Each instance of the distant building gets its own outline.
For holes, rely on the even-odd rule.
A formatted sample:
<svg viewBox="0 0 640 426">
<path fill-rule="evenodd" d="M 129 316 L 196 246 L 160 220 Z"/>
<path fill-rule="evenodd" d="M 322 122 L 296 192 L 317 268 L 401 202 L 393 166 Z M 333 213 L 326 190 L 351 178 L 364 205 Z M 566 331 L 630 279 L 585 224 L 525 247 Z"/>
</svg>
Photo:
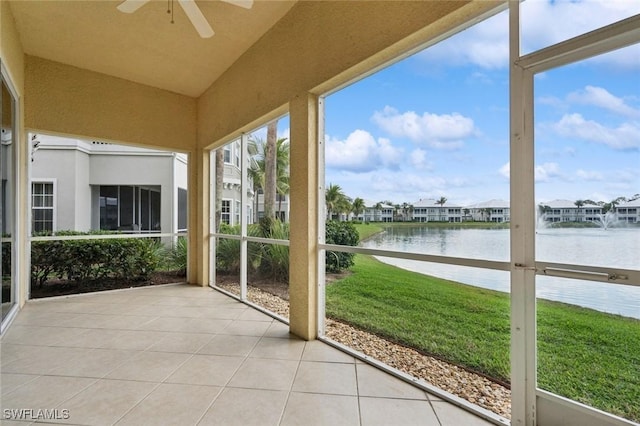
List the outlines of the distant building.
<svg viewBox="0 0 640 426">
<path fill-rule="evenodd" d="M 465 212 L 465 220 L 467 217 L 471 220 L 476 221 L 501 223 L 506 222 L 510 222 L 510 205 L 509 201 L 497 199 L 493 199 L 488 201 L 472 205 L 463 209 L 463 212 L 468 211 L 468 216 Z"/>
<path fill-rule="evenodd" d="M 562 222 L 600 222 L 601 216 L 603 210 L 602 206 L 589 204 L 586 204 L 580 207 L 576 206 L 575 201 L 559 199 L 539 204 L 539 213 L 544 221 L 553 223 Z"/>
<path fill-rule="evenodd" d="M 393 216 L 394 206 L 386 204 L 381 203 L 373 202 L 369 200 L 364 200 L 365 208 L 363 212 L 358 215 L 355 219 L 360 221 L 367 222 L 393 222 Z"/>
<path fill-rule="evenodd" d="M 413 221 L 418 222 L 448 222 L 455 223 L 462 222 L 462 206 L 437 204 L 435 199 L 421 199 L 413 204 L 412 217 Z"/>
<path fill-rule="evenodd" d="M 622 202 L 615 206 L 615 217 L 617 221 L 628 223 L 640 223 L 640 198 L 632 201 Z"/>
<path fill-rule="evenodd" d="M 102 230 L 116 230 L 140 232 L 177 232 L 187 228 L 187 156 L 183 154 L 44 135 L 37 135 L 37 146 L 32 154 L 31 175 L 32 205 L 32 232 L 71 230 L 79 231 Z"/>
</svg>

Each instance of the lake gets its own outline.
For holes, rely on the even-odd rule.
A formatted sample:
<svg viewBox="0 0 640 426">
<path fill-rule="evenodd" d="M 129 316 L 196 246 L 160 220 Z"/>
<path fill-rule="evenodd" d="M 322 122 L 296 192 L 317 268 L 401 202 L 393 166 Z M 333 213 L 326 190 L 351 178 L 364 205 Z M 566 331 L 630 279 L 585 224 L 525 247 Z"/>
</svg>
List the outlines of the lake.
<svg viewBox="0 0 640 426">
<path fill-rule="evenodd" d="M 606 230 L 590 228 L 556 228 L 538 230 L 536 237 L 536 257 L 538 261 L 631 269 L 640 269 L 640 228 L 611 228 Z M 427 254 L 500 261 L 509 261 L 509 229 L 484 229 L 425 227 L 391 227 L 362 243 L 362 247 Z M 587 307 L 601 311 L 640 319 L 640 287 L 543 276 L 536 276 L 536 297 Z M 452 280 L 480 287 L 509 293 L 509 272 L 382 257 L 378 260 L 412 271 Z"/>
</svg>

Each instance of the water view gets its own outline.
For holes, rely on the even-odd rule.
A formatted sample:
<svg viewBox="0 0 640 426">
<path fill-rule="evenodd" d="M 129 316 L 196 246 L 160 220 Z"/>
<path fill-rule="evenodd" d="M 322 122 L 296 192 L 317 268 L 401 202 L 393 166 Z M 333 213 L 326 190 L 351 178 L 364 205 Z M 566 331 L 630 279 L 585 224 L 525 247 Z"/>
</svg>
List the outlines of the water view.
<svg viewBox="0 0 640 426">
<path fill-rule="evenodd" d="M 536 256 L 538 261 L 630 269 L 637 269 L 640 265 L 640 228 L 611 228 L 606 230 L 590 228 L 550 228 L 538 230 L 536 241 Z M 509 261 L 509 229 L 478 229 L 417 227 L 390 227 L 361 244 L 370 248 L 499 261 Z M 640 287 L 552 277 L 537 276 L 537 297 L 587 307 L 601 311 L 640 319 Z M 391 258 L 384 257 L 381 261 L 409 270 L 488 289 L 509 292 L 509 272 Z"/>
</svg>

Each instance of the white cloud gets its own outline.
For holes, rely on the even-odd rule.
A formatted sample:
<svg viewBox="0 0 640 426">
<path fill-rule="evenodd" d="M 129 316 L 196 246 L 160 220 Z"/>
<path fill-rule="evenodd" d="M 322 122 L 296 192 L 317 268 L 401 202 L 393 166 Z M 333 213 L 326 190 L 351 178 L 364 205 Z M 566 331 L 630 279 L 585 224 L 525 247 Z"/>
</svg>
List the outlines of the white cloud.
<svg viewBox="0 0 640 426">
<path fill-rule="evenodd" d="M 633 0 L 603 0 L 569 1 L 529 0 L 521 3 L 521 17 L 522 52 L 527 53 L 568 39 L 631 16 L 640 13 L 640 2 Z M 509 50 L 508 41 L 508 12 L 503 12 L 422 52 L 419 56 L 434 66 L 443 65 L 458 65 L 473 64 L 485 69 L 505 69 L 508 65 Z M 637 58 L 640 51 L 640 44 L 631 47 L 593 59 L 626 68 L 636 69 L 640 68 L 640 64 Z"/>
<path fill-rule="evenodd" d="M 615 96 L 603 88 L 592 86 L 586 86 L 584 90 L 582 90 L 570 93 L 567 97 L 567 101 L 587 105 L 591 105 L 599 107 L 630 118 L 640 118 L 640 109 L 637 109 L 625 103 L 623 99 Z"/>
<path fill-rule="evenodd" d="M 419 148 L 412 151 L 410 155 L 410 162 L 414 168 L 421 170 L 430 170 L 433 168 L 433 164 L 427 160 L 427 151 Z"/>
<path fill-rule="evenodd" d="M 340 140 L 333 138 L 327 136 L 326 141 L 325 159 L 327 167 L 352 171 L 355 172 L 364 172 L 376 169 L 382 167 L 395 168 L 401 163 L 403 151 L 393 146 L 390 140 L 382 138 L 377 140 L 367 131 L 358 129 L 354 131 L 344 140 Z"/>
<path fill-rule="evenodd" d="M 535 178 L 535 182 L 548 182 L 551 178 L 560 176 L 560 168 L 558 164 L 553 162 L 548 163 L 544 163 L 540 165 L 535 166 L 534 170 Z"/>
<path fill-rule="evenodd" d="M 510 178 L 510 162 L 505 163 L 499 170 L 498 168 L 498 173 L 502 175 L 504 177 L 508 179 Z"/>
<path fill-rule="evenodd" d="M 596 143 L 604 144 L 614 149 L 622 150 L 627 149 L 640 149 L 640 125 L 637 123 L 623 123 L 615 128 L 609 128 L 595 121 L 584 119 L 582 115 L 577 113 L 563 115 L 562 119 L 553 125 L 554 130 L 559 134 L 566 137 L 573 137 Z"/>
<path fill-rule="evenodd" d="M 402 113 L 389 106 L 385 106 L 382 112 L 376 111 L 371 120 L 389 134 L 396 137 L 405 137 L 416 143 L 439 149 L 453 149 L 461 147 L 464 139 L 471 137 L 476 133 L 473 120 L 458 113 L 438 115 L 425 112 L 420 116 L 412 110 Z"/>
<path fill-rule="evenodd" d="M 601 172 L 593 171 L 588 171 L 581 169 L 576 170 L 576 175 L 580 178 L 584 180 L 591 181 L 600 181 L 604 180 L 604 176 Z"/>
</svg>

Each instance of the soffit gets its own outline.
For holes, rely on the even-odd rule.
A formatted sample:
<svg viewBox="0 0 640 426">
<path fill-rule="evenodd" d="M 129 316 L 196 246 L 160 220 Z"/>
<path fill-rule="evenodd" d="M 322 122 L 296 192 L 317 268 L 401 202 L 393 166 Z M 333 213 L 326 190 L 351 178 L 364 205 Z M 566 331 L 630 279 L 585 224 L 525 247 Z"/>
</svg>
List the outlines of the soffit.
<svg viewBox="0 0 640 426">
<path fill-rule="evenodd" d="M 9 2 L 24 51 L 28 54 L 194 97 L 198 97 L 255 42 L 289 11 L 296 1 L 257 0 L 249 10 L 224 2 L 209 0 L 198 0 L 197 4 L 216 33 L 213 37 L 206 39 L 200 37 L 178 3 L 174 2 L 174 25 L 167 11 L 170 0 L 153 0 L 132 14 L 121 13 L 116 8 L 120 1 L 21 1 Z"/>
</svg>

